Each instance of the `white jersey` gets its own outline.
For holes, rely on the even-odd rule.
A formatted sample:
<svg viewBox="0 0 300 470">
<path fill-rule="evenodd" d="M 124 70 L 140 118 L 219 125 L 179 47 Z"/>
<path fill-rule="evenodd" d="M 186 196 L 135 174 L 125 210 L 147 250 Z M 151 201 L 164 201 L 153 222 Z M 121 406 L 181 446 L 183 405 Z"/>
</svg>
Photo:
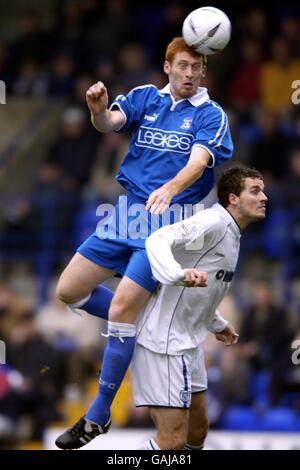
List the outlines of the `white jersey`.
<svg viewBox="0 0 300 470">
<path fill-rule="evenodd" d="M 223 330 L 227 323 L 216 310 L 228 289 L 235 270 L 238 258 L 240 242 L 240 230 L 237 224 L 229 212 L 217 203 L 211 208 L 200 212 L 189 218 L 170 226 L 165 226 L 154 233 L 146 240 L 146 246 L 154 277 L 162 284 L 157 294 L 153 295 L 140 315 L 137 326 L 137 342 L 150 350 L 164 354 L 177 355 L 189 349 L 194 348 L 204 341 L 208 331 L 218 332 Z M 200 271 L 205 271 L 208 275 L 207 287 L 199 287 L 187 288 L 183 286 L 184 268 L 196 268 Z"/>
</svg>

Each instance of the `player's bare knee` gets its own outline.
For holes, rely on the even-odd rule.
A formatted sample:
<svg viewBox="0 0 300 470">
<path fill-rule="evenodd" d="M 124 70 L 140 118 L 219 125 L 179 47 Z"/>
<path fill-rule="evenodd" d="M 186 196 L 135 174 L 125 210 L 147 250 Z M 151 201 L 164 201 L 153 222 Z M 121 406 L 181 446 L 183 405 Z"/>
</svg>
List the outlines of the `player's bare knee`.
<svg viewBox="0 0 300 470">
<path fill-rule="evenodd" d="M 126 308 L 120 303 L 114 303 L 110 306 L 109 313 L 109 320 L 113 322 L 122 322 L 126 321 L 125 316 L 126 312 Z"/>
<path fill-rule="evenodd" d="M 68 305 L 68 304 L 72 304 L 81 299 L 76 297 L 79 297 L 75 295 L 74 294 L 70 288 L 67 283 L 66 284 L 62 278 L 58 281 L 58 283 L 56 289 L 56 295 L 59 300 L 64 303 Z"/>
<path fill-rule="evenodd" d="M 122 297 L 118 297 L 117 299 L 113 299 L 111 305 L 109 309 L 109 320 L 113 322 L 128 323 L 134 323 L 135 320 L 137 315 L 136 314 L 134 308 L 130 308 L 132 307 L 126 301 L 126 299 L 123 295 Z"/>
<path fill-rule="evenodd" d="M 73 298 L 68 293 L 68 292 L 61 288 L 62 287 L 58 285 L 56 289 L 56 295 L 58 299 L 62 302 L 66 304 L 71 304 L 75 302 Z"/>
</svg>

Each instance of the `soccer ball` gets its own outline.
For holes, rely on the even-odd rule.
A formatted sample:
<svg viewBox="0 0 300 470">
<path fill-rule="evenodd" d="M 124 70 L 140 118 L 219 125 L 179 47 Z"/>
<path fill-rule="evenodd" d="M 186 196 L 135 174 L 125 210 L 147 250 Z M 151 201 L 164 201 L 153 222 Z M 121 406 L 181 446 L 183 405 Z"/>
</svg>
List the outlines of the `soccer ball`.
<svg viewBox="0 0 300 470">
<path fill-rule="evenodd" d="M 199 53 L 205 55 L 212 55 L 224 49 L 230 40 L 231 32 L 231 22 L 224 12 L 214 7 L 201 7 L 191 12 L 184 21 L 182 31 L 183 38 L 187 44 Z"/>
</svg>

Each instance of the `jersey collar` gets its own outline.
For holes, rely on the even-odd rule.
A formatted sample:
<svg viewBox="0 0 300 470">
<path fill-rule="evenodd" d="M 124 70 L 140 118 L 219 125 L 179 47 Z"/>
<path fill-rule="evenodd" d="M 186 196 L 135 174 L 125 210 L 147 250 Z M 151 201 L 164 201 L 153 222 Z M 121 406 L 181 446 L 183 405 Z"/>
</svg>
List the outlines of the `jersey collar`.
<svg viewBox="0 0 300 470">
<path fill-rule="evenodd" d="M 209 99 L 209 94 L 208 96 L 207 88 L 203 87 L 198 87 L 197 93 L 189 98 L 186 99 L 194 106 L 197 107 L 201 105 L 206 101 Z M 170 84 L 169 83 L 162 89 L 158 91 L 163 94 L 170 94 L 171 96 Z M 184 100 L 180 100 L 178 101 L 182 101 Z"/>
<path fill-rule="evenodd" d="M 240 238 L 241 234 L 241 230 L 239 226 L 234 218 L 228 210 L 224 208 L 221 204 L 217 203 L 216 202 L 213 206 L 217 211 L 221 213 L 222 216 L 231 227 L 237 238 Z"/>
</svg>

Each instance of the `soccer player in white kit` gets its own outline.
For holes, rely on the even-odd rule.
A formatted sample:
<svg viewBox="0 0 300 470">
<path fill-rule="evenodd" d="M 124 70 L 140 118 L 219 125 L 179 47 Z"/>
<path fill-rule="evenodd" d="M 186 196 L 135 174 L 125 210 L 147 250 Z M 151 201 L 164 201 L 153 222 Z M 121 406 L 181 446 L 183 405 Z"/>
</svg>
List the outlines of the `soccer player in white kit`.
<svg viewBox="0 0 300 470">
<path fill-rule="evenodd" d="M 227 291 L 235 271 L 238 258 L 241 232 L 248 224 L 265 217 L 265 206 L 267 199 L 261 174 L 257 170 L 250 168 L 234 167 L 225 171 L 218 183 L 218 202 L 210 208 L 176 224 L 163 227 L 151 235 L 146 242 L 146 248 L 154 277 L 162 284 L 158 293 L 152 296 L 140 316 L 137 327 L 137 344 L 131 368 L 131 376 L 136 406 L 148 406 L 157 430 L 157 436 L 144 444 L 143 449 L 153 450 L 202 449 L 208 426 L 203 392 L 208 388 L 203 353 L 201 345 L 209 331 L 215 333 L 217 338 L 229 345 L 237 342 L 238 336 L 233 327 L 219 315 L 217 308 Z M 206 282 L 206 287 L 198 287 Z"/>
</svg>

